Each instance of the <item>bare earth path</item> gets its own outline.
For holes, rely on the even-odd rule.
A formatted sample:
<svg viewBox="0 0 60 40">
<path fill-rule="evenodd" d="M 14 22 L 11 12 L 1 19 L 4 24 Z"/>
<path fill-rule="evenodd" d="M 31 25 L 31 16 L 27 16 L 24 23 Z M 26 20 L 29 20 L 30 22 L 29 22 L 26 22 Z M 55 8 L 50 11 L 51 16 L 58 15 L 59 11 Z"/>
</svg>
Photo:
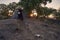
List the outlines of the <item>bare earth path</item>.
<svg viewBox="0 0 60 40">
<path fill-rule="evenodd" d="M 0 23 L 0 40 L 60 40 L 60 25 L 52 24 L 48 24 L 44 22 L 38 20 L 30 19 L 29 19 L 24 22 L 20 21 L 22 20 L 12 19 L 9 19 L 5 20 L 1 20 Z M 39 34 L 40 36 L 41 37 L 36 37 L 35 34 Z"/>
</svg>

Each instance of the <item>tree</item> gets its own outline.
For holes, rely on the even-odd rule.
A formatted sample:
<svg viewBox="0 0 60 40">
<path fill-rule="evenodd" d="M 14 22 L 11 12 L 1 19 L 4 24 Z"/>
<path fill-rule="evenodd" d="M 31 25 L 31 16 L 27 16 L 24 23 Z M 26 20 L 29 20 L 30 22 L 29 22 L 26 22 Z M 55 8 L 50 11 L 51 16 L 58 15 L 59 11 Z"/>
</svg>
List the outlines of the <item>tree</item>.
<svg viewBox="0 0 60 40">
<path fill-rule="evenodd" d="M 56 17 L 56 19 L 59 19 L 60 21 L 60 7 L 57 11 L 57 13 L 55 13 Z"/>
<path fill-rule="evenodd" d="M 0 14 L 6 16 L 7 15 L 8 9 L 7 5 L 4 4 L 0 4 Z"/>
<path fill-rule="evenodd" d="M 13 10 L 14 11 L 17 6 L 17 3 L 13 2 L 8 5 L 9 10 Z"/>
<path fill-rule="evenodd" d="M 57 12 L 57 10 L 52 8 L 49 8 L 45 7 L 44 10 L 45 10 L 45 14 L 46 16 L 49 15 L 54 12 Z"/>
<path fill-rule="evenodd" d="M 48 1 L 50 3 L 53 1 L 51 0 L 21 0 L 20 4 L 24 7 L 24 10 L 28 13 L 29 13 L 34 9 L 36 9 L 40 7 L 39 5 L 43 4 L 46 5 Z"/>
<path fill-rule="evenodd" d="M 0 4 L 0 17 L 3 18 L 7 18 L 8 14 L 8 9 L 7 5 L 3 4 Z"/>
</svg>

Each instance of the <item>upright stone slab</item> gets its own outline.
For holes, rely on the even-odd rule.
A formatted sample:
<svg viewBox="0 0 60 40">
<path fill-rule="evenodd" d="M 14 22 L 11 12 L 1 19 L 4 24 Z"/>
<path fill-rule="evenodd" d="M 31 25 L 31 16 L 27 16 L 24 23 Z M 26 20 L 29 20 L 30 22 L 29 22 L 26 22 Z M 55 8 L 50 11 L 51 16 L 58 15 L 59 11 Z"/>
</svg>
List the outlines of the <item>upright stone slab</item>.
<svg viewBox="0 0 60 40">
<path fill-rule="evenodd" d="M 19 9 L 15 10 L 15 11 L 12 17 L 14 19 L 18 19 L 23 20 L 23 13 L 22 15 L 23 11 L 20 7 Z"/>
<path fill-rule="evenodd" d="M 15 10 L 12 17 L 10 18 L 14 19 L 17 19 L 18 17 L 18 10 Z"/>
</svg>

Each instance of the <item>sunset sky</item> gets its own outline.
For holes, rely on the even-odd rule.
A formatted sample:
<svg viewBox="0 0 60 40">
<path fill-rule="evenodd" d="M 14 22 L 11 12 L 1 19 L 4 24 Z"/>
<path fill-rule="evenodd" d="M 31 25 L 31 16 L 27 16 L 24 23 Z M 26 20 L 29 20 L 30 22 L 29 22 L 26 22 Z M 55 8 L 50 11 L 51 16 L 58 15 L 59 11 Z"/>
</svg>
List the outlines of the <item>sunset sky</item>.
<svg viewBox="0 0 60 40">
<path fill-rule="evenodd" d="M 60 8 L 60 0 L 52 0 L 52 3 L 49 3 L 45 6 L 57 9 Z M 0 0 L 0 4 L 5 3 L 3 4 L 8 4 L 14 2 L 19 2 L 19 0 Z"/>
<path fill-rule="evenodd" d="M 45 6 L 57 9 L 60 8 L 60 0 L 52 0 L 52 3 L 49 3 Z"/>
</svg>

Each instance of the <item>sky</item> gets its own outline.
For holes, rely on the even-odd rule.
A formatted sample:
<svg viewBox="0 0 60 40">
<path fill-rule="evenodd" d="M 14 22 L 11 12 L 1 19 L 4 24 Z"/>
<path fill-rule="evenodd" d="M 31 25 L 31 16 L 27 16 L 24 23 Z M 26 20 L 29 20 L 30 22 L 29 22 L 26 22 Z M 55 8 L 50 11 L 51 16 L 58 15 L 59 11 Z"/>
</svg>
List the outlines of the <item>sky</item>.
<svg viewBox="0 0 60 40">
<path fill-rule="evenodd" d="M 60 0 L 52 0 L 52 2 L 47 4 L 46 6 L 50 8 L 55 8 L 56 9 L 60 8 Z M 19 2 L 19 0 L 0 0 L 0 4 L 5 3 L 3 4 L 8 4 L 14 2 Z"/>
<path fill-rule="evenodd" d="M 17 2 L 16 3 L 20 1 L 18 0 L 0 0 L 0 4 L 5 3 L 3 4 L 8 4 L 13 2 Z"/>
<path fill-rule="evenodd" d="M 47 4 L 46 6 L 49 7 L 53 8 L 58 9 L 60 8 L 60 0 L 52 0 L 52 2 Z"/>
</svg>

